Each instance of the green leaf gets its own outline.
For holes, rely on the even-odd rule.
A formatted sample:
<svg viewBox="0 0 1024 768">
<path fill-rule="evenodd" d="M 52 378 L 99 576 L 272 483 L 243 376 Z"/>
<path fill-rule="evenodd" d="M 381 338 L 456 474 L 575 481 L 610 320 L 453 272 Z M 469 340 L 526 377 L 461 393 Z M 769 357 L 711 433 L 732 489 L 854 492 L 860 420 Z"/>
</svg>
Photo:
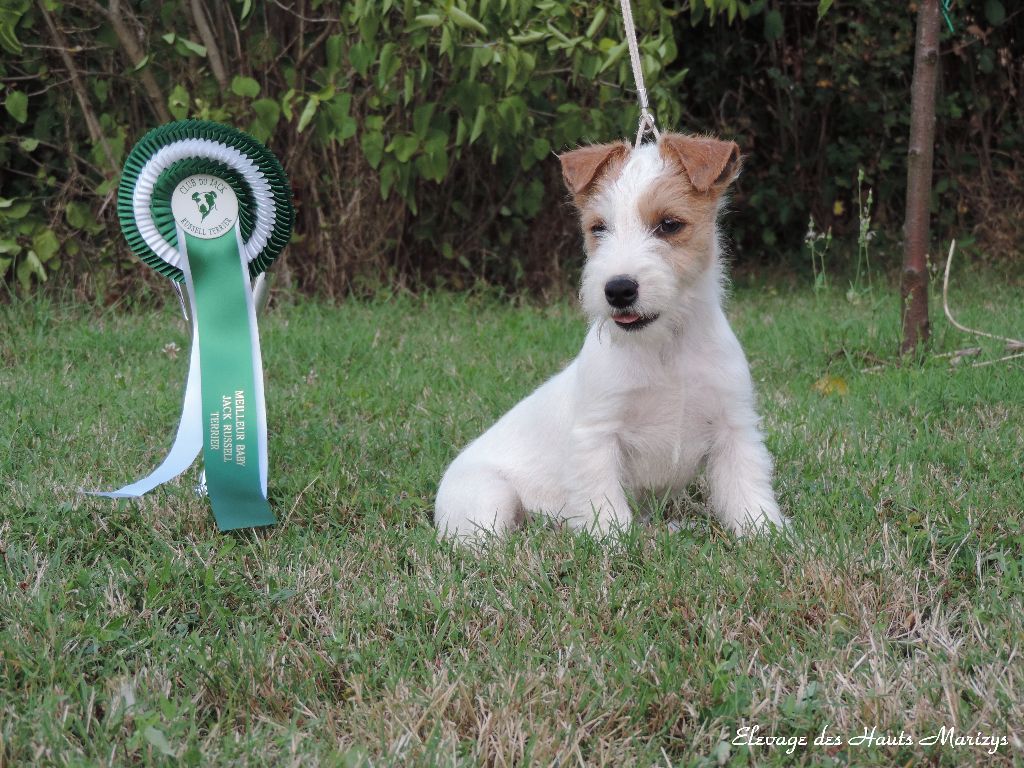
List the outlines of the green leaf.
<svg viewBox="0 0 1024 768">
<path fill-rule="evenodd" d="M 92 234 L 97 234 L 105 228 L 101 221 L 97 221 L 91 209 L 87 204 L 74 200 L 69 202 L 65 210 L 65 218 L 69 226 L 77 230 L 84 230 Z"/>
<path fill-rule="evenodd" d="M 441 40 L 438 49 L 439 53 L 443 56 L 447 55 L 450 60 L 453 56 L 454 44 L 452 39 L 451 28 L 449 25 L 442 26 Z"/>
<path fill-rule="evenodd" d="M 397 45 L 393 43 L 387 43 L 382 46 L 379 59 L 378 82 L 382 87 L 391 80 L 397 72 L 401 65 L 401 60 Z"/>
<path fill-rule="evenodd" d="M 339 141 L 345 141 L 353 136 L 357 133 L 358 125 L 357 121 L 351 116 L 345 116 L 335 124 L 335 138 Z"/>
<path fill-rule="evenodd" d="M 41 262 L 47 262 L 56 255 L 60 248 L 60 244 L 55 233 L 50 229 L 45 229 L 34 237 L 32 243 L 33 249 Z"/>
<path fill-rule="evenodd" d="M 143 736 L 151 746 L 163 755 L 171 757 L 175 756 L 175 752 L 163 732 L 153 726 L 147 726 L 143 732 Z"/>
<path fill-rule="evenodd" d="M 518 45 L 524 45 L 542 41 L 551 34 L 545 30 L 536 30 L 531 32 L 510 36 L 510 41 Z"/>
<path fill-rule="evenodd" d="M 334 98 L 336 91 L 334 84 L 329 84 L 315 94 L 319 101 L 324 102 L 329 101 Z"/>
<path fill-rule="evenodd" d="M 294 88 L 290 88 L 281 98 L 281 110 L 286 120 L 291 121 L 294 115 L 292 107 L 292 104 L 296 94 L 296 90 Z"/>
<path fill-rule="evenodd" d="M 281 110 L 278 104 L 275 100 L 267 98 L 255 100 L 251 105 L 251 108 L 256 114 L 259 121 L 265 126 L 271 129 L 275 127 L 279 119 Z"/>
<path fill-rule="evenodd" d="M 178 84 L 173 88 L 168 97 L 168 108 L 171 113 L 177 120 L 181 120 L 187 117 L 189 110 L 189 95 L 186 89 L 182 85 Z"/>
<path fill-rule="evenodd" d="M 27 120 L 28 114 L 27 110 L 28 104 L 28 98 L 26 94 L 20 91 L 12 89 L 8 91 L 5 101 L 5 107 L 7 112 L 19 123 L 24 124 Z"/>
<path fill-rule="evenodd" d="M 4 15 L 0 15 L 0 47 L 12 54 L 16 55 L 20 55 L 23 49 L 16 35 L 16 27 L 21 17 L 22 13 L 14 10 L 7 10 Z"/>
<path fill-rule="evenodd" d="M 31 209 L 32 205 L 30 201 L 9 200 L 0 198 L 0 219 L 15 220 L 19 220 L 25 217 Z"/>
<path fill-rule="evenodd" d="M 486 110 L 484 106 L 480 105 L 477 110 L 471 130 L 469 140 L 470 144 L 474 143 L 476 139 L 480 136 L 483 131 L 486 115 Z"/>
<path fill-rule="evenodd" d="M 386 149 L 393 152 L 397 160 L 401 163 L 405 163 L 409 161 L 419 147 L 419 139 L 414 134 L 404 134 L 395 137 Z"/>
<path fill-rule="evenodd" d="M 3 279 L 6 275 L 10 267 L 14 260 L 10 258 L 0 258 L 0 279 Z"/>
<path fill-rule="evenodd" d="M 383 156 L 385 143 L 383 134 L 378 131 L 371 131 L 363 134 L 360 142 L 364 155 L 371 166 L 375 171 L 379 166 Z"/>
<path fill-rule="evenodd" d="M 249 98 L 255 98 L 260 93 L 260 86 L 259 82 L 252 78 L 243 76 L 235 76 L 232 81 L 231 88 L 232 92 L 237 95 Z"/>
<path fill-rule="evenodd" d="M 400 172 L 398 164 L 393 161 L 388 161 L 381 166 L 380 171 L 380 186 L 381 198 L 385 200 L 388 199 L 396 181 L 398 180 Z"/>
<path fill-rule="evenodd" d="M 445 142 L 438 144 L 429 144 L 424 148 L 424 152 L 416 160 L 416 167 L 422 177 L 440 184 L 448 174 L 449 160 Z"/>
<path fill-rule="evenodd" d="M 628 46 L 627 41 L 624 41 L 614 46 L 607 51 L 606 58 L 599 69 L 599 73 L 602 73 L 614 66 L 625 56 Z"/>
<path fill-rule="evenodd" d="M 594 39 L 599 32 L 607 16 L 607 11 L 605 7 L 599 7 L 596 11 L 592 20 L 585 32 L 585 36 L 589 39 Z"/>
<path fill-rule="evenodd" d="M 771 42 L 779 39 L 782 35 L 784 31 L 784 26 L 781 12 L 777 10 L 771 10 L 765 14 L 764 25 L 764 36 L 766 41 Z"/>
<path fill-rule="evenodd" d="M 1000 0 L 988 0 L 985 4 L 985 13 L 987 21 L 993 26 L 997 26 L 1003 23 L 1006 17 L 1005 8 Z"/>
<path fill-rule="evenodd" d="M 252 101 L 251 108 L 257 117 L 248 130 L 259 140 L 266 142 L 273 133 L 280 118 L 281 108 L 274 99 L 265 98 Z"/>
<path fill-rule="evenodd" d="M 187 38 L 178 38 L 177 42 L 189 51 L 201 57 L 206 57 L 207 53 L 206 47 Z"/>
<path fill-rule="evenodd" d="M 482 23 L 464 11 L 453 5 L 448 11 L 448 15 L 455 24 L 461 28 L 473 30 L 483 35 L 487 35 L 487 29 Z"/>
<path fill-rule="evenodd" d="M 421 139 L 425 137 L 429 129 L 432 117 L 436 107 L 436 103 L 426 103 L 416 108 L 413 114 L 413 131 Z"/>
<path fill-rule="evenodd" d="M 45 282 L 47 278 L 46 272 L 41 262 L 35 253 L 30 250 L 20 262 L 16 269 L 16 276 L 25 291 L 29 290 L 31 283 L 31 278 L 33 274 L 38 278 L 40 282 Z"/>
<path fill-rule="evenodd" d="M 413 23 L 412 28 L 423 27 L 435 28 L 439 26 L 443 23 L 443 19 L 439 14 L 433 13 L 426 14 L 421 14 L 416 16 Z"/>
<path fill-rule="evenodd" d="M 150 55 L 148 54 L 144 56 L 133 66 L 132 71 L 137 72 L 141 70 L 149 63 L 150 59 Z"/>
<path fill-rule="evenodd" d="M 326 111 L 326 118 L 330 128 L 329 136 L 337 141 L 342 142 L 356 135 L 358 124 L 350 114 L 352 98 L 350 93 L 344 92 L 338 92 L 330 100 L 322 101 L 321 109 Z"/>
<path fill-rule="evenodd" d="M 341 58 L 344 42 L 344 36 L 340 34 L 328 36 L 324 46 L 328 72 L 333 73 L 337 72 L 341 65 Z"/>
<path fill-rule="evenodd" d="M 833 4 L 834 0 L 819 0 L 817 15 L 819 20 L 823 18 L 828 12 Z"/>
<path fill-rule="evenodd" d="M 298 133 L 302 133 L 312 120 L 316 113 L 320 103 L 319 97 L 311 96 L 308 100 L 300 116 L 297 129 Z"/>
<path fill-rule="evenodd" d="M 349 61 L 352 66 L 360 76 L 366 76 L 370 66 L 374 59 L 374 53 L 372 47 L 364 42 L 358 42 L 351 46 L 349 50 Z"/>
<path fill-rule="evenodd" d="M 10 254 L 14 256 L 18 255 L 21 251 L 21 247 L 15 239 L 0 239 L 0 254 Z"/>
<path fill-rule="evenodd" d="M 26 153 L 34 152 L 39 146 L 39 140 L 31 137 L 27 137 L 19 140 L 19 148 Z"/>
</svg>

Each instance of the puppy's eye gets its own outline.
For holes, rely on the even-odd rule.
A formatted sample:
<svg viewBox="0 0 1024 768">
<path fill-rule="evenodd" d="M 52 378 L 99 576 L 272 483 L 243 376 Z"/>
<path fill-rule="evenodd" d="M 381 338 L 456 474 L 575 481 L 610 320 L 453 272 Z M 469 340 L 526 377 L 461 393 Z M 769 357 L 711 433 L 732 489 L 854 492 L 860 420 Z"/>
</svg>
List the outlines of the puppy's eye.
<svg viewBox="0 0 1024 768">
<path fill-rule="evenodd" d="M 681 231 L 685 225 L 684 222 L 674 219 L 666 218 L 661 220 L 655 230 L 655 234 L 659 236 L 667 236 L 675 234 Z"/>
<path fill-rule="evenodd" d="M 597 236 L 607 232 L 607 227 L 604 222 L 598 222 L 590 226 L 590 234 Z"/>
</svg>

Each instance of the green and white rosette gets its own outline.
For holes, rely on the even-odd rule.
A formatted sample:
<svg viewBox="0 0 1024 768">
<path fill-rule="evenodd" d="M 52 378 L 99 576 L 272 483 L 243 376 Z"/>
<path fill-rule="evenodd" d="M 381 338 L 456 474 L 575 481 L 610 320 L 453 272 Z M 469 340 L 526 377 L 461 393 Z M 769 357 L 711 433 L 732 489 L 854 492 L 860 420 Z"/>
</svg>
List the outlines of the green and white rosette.
<svg viewBox="0 0 1024 768">
<path fill-rule="evenodd" d="M 226 125 L 189 119 L 168 124 L 149 132 L 133 149 L 126 162 L 118 192 L 118 210 L 123 232 L 133 251 L 158 272 L 185 285 L 191 307 L 192 347 L 181 419 L 174 443 L 164 462 L 147 477 L 116 491 L 96 494 L 116 498 L 137 497 L 184 472 L 203 450 L 207 488 L 218 527 L 222 530 L 273 524 L 275 519 L 267 500 L 267 427 L 260 348 L 251 280 L 263 272 L 289 241 L 294 217 L 289 184 L 278 159 L 257 140 Z"/>
</svg>

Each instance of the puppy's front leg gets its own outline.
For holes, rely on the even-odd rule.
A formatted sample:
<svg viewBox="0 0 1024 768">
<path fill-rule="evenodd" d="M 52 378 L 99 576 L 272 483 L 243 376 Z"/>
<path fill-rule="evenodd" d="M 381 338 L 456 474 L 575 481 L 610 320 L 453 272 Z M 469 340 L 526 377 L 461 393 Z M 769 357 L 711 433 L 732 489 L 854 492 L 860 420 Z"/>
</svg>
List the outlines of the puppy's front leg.
<svg viewBox="0 0 1024 768">
<path fill-rule="evenodd" d="M 568 504 L 562 516 L 573 529 L 589 530 L 597 536 L 615 535 L 629 527 L 631 520 L 631 513 L 620 480 L 620 468 L 619 447 L 613 433 L 599 428 L 578 426 L 572 430 L 570 454 L 567 458 L 567 485 L 569 493 Z"/>
<path fill-rule="evenodd" d="M 782 527 L 787 521 L 779 509 L 772 487 L 772 459 L 764 444 L 762 435 L 756 425 L 756 417 L 751 411 L 747 424 L 725 423 L 717 424 L 708 457 L 708 476 L 712 505 L 720 520 L 738 534 L 760 531 L 770 524 Z"/>
</svg>

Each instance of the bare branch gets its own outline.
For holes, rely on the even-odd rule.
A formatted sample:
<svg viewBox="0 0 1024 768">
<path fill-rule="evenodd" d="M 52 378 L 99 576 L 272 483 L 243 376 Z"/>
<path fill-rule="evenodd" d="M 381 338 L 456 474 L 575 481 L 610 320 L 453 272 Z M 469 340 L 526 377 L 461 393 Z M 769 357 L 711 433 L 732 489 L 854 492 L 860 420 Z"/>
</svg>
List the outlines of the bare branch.
<svg viewBox="0 0 1024 768">
<path fill-rule="evenodd" d="M 109 19 L 125 55 L 132 69 L 137 70 L 138 75 L 156 117 L 162 122 L 169 122 L 172 118 L 166 105 L 166 100 L 151 71 L 145 68 L 138 69 L 146 57 L 128 26 L 128 22 L 139 24 L 130 9 L 123 9 L 119 0 L 109 0 L 109 7 L 105 9 L 97 3 L 94 3 Z"/>
<path fill-rule="evenodd" d="M 207 51 L 207 57 L 212 71 L 222 91 L 226 91 L 229 84 L 226 71 L 217 41 L 210 26 L 205 7 L 202 0 L 191 0 L 191 4 L 193 20 L 199 35 Z"/>
<path fill-rule="evenodd" d="M 280 0 L 272 0 L 275 5 L 292 15 L 306 22 L 315 23 L 332 23 L 337 21 L 337 17 L 324 17 L 320 18 L 308 17 L 294 10 L 292 7 L 284 5 Z"/>
<path fill-rule="evenodd" d="M 62 34 L 55 24 L 51 14 L 46 6 L 45 0 L 38 0 L 38 6 L 70 78 L 72 87 L 80 106 L 93 144 L 101 147 L 110 168 L 114 175 L 118 174 L 120 170 L 114 159 L 113 154 L 100 126 L 97 118 L 89 100 L 87 91 L 69 52 L 67 43 Z"/>
</svg>

